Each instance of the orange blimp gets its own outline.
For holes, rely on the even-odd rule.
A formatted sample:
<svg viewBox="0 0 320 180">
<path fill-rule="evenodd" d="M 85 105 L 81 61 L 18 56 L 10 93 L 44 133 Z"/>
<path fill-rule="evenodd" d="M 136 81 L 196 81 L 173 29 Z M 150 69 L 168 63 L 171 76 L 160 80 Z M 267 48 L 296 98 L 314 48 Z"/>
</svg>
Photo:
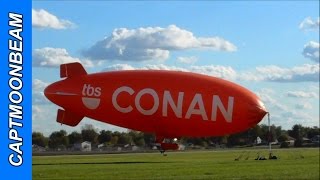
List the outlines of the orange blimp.
<svg viewBox="0 0 320 180">
<path fill-rule="evenodd" d="M 57 122 L 71 126 L 76 126 L 84 117 L 126 128 L 155 134 L 163 150 L 170 149 L 178 149 L 177 144 L 164 142 L 164 139 L 170 139 L 184 137 L 197 137 L 220 136 L 244 131 L 260 122 L 267 112 L 263 104 L 255 94 L 241 86 L 231 82 L 218 78 L 194 73 L 186 72 L 155 70 L 137 70 L 102 72 L 88 75 L 80 63 L 70 63 L 68 64 L 62 64 L 60 68 L 60 75 L 63 79 L 48 86 L 44 92 L 46 97 L 51 101 L 63 109 L 58 109 Z"/>
</svg>

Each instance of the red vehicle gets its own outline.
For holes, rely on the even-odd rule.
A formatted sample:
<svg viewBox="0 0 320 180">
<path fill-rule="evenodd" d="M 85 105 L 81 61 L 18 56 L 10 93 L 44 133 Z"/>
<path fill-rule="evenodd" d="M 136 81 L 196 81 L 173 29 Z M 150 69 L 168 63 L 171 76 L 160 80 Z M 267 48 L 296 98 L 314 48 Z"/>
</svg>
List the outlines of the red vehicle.
<svg viewBox="0 0 320 180">
<path fill-rule="evenodd" d="M 260 122 L 267 112 L 263 104 L 255 94 L 244 88 L 234 83 L 219 78 L 188 72 L 153 70 L 135 70 L 104 72 L 92 74 L 87 74 L 82 65 L 78 63 L 71 63 L 67 64 L 62 64 L 60 68 L 60 75 L 63 79 L 48 86 L 44 92 L 46 97 L 51 101 L 62 108 L 58 110 L 57 118 L 57 122 L 71 126 L 76 126 L 84 117 L 126 128 L 144 132 L 152 133 L 156 135 L 156 142 L 160 144 L 163 151 L 169 149 L 177 149 L 178 145 L 173 142 L 163 140 L 184 137 L 197 137 L 220 136 L 236 133 L 244 131 Z"/>
</svg>

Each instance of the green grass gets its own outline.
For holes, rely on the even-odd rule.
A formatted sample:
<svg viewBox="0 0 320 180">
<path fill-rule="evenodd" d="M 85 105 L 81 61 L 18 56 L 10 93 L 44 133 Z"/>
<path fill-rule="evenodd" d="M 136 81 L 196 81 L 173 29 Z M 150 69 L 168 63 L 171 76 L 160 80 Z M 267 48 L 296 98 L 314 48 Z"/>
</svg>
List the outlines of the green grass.
<svg viewBox="0 0 320 180">
<path fill-rule="evenodd" d="M 124 179 L 133 179 L 137 180 L 144 179 L 206 179 L 279 179 L 283 180 L 288 179 L 319 179 L 319 148 L 311 149 L 281 149 L 273 150 L 274 154 L 281 159 L 275 160 L 255 160 L 258 151 L 267 156 L 267 150 L 233 150 L 219 151 L 169 152 L 167 156 L 163 156 L 157 153 L 118 154 L 88 155 L 47 156 L 37 156 L 33 157 L 33 179 Z M 244 154 L 239 161 L 234 161 L 240 154 Z M 249 159 L 245 159 L 249 153 Z"/>
</svg>

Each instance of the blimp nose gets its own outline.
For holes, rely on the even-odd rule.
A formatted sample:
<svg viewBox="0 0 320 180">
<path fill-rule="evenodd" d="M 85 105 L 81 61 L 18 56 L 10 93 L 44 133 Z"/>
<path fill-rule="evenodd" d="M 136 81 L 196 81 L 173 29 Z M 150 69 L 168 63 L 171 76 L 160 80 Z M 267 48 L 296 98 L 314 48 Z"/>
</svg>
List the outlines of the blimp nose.
<svg viewBox="0 0 320 180">
<path fill-rule="evenodd" d="M 67 80 L 62 80 L 51 84 L 45 88 L 44 93 L 45 96 L 52 102 L 60 106 L 64 107 L 64 106 L 72 104 L 78 97 L 79 95 L 79 91 L 78 93 L 77 88 L 78 86 L 72 82 Z"/>
<path fill-rule="evenodd" d="M 51 102 L 55 102 L 55 100 L 59 91 L 61 85 L 59 84 L 61 83 L 56 83 L 58 82 L 51 84 L 44 89 L 44 94 L 48 100 L 49 99 Z"/>
</svg>

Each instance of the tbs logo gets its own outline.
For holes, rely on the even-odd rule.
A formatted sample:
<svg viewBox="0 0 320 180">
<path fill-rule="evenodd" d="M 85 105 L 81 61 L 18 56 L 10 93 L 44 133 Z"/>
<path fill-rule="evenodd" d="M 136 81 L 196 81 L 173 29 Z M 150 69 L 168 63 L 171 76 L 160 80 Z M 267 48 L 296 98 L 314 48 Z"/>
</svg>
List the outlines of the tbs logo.
<svg viewBox="0 0 320 180">
<path fill-rule="evenodd" d="M 100 98 L 99 98 L 101 95 L 101 87 L 94 87 L 89 84 L 84 84 L 83 88 L 82 89 L 82 96 L 83 94 L 82 100 L 83 104 L 89 109 L 94 110 L 92 109 L 97 109 L 100 103 Z"/>
<path fill-rule="evenodd" d="M 88 96 L 90 97 L 94 96 L 97 97 L 101 96 L 101 88 L 99 87 L 91 87 L 91 85 L 89 84 L 84 84 L 82 91 L 82 95 L 84 96 Z"/>
</svg>

